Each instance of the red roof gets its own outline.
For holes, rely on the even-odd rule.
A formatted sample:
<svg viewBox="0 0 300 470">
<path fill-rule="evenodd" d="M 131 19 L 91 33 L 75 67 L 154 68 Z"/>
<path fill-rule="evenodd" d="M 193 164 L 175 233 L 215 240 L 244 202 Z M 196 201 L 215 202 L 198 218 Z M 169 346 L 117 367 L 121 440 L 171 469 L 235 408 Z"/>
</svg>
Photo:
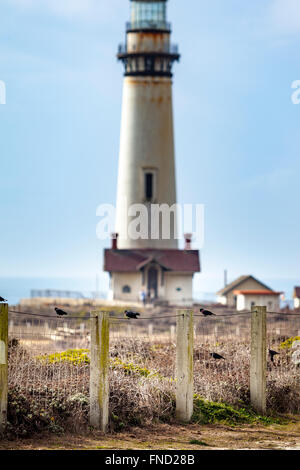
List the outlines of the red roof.
<svg viewBox="0 0 300 470">
<path fill-rule="evenodd" d="M 235 296 L 236 295 L 242 294 L 243 295 L 270 295 L 277 296 L 282 294 L 282 292 L 278 292 L 267 290 L 238 290 L 234 291 Z"/>
<path fill-rule="evenodd" d="M 104 270 L 108 272 L 135 272 L 140 270 L 149 263 L 153 262 L 158 264 L 166 270 L 169 271 L 190 272 L 191 273 L 200 272 L 200 268 L 199 251 L 195 250 L 160 249 L 115 250 L 113 249 L 106 249 L 104 253 Z"/>
</svg>

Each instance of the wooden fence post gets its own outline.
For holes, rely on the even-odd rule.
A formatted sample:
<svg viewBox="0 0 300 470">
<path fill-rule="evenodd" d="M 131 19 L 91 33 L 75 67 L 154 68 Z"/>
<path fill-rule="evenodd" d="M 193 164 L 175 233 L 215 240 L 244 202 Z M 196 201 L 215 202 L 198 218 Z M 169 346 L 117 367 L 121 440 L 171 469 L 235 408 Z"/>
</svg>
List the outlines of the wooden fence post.
<svg viewBox="0 0 300 470">
<path fill-rule="evenodd" d="M 0 433 L 3 433 L 5 430 L 7 422 L 7 411 L 8 389 L 8 304 L 0 304 Z"/>
<path fill-rule="evenodd" d="M 95 429 L 99 429 L 103 432 L 107 431 L 109 419 L 109 363 L 110 359 L 109 354 L 109 314 L 105 312 L 91 312 L 91 347 L 90 370 L 90 423 Z"/>
<path fill-rule="evenodd" d="M 127 325 L 127 335 L 130 337 L 132 337 L 132 325 L 128 324 Z"/>
<path fill-rule="evenodd" d="M 171 325 L 170 328 L 170 337 L 171 341 L 174 341 L 175 337 L 175 325 Z"/>
<path fill-rule="evenodd" d="M 250 377 L 250 398 L 252 407 L 258 412 L 262 414 L 266 414 L 266 391 L 267 355 L 267 339 L 266 314 L 267 310 L 266 307 L 256 307 L 252 307 L 251 330 L 251 354 Z"/>
<path fill-rule="evenodd" d="M 177 323 L 177 333 L 176 356 L 176 415 L 177 419 L 183 422 L 190 422 L 193 412 L 193 349 L 194 339 L 193 316 L 193 310 L 182 310 L 178 312 Z"/>
</svg>

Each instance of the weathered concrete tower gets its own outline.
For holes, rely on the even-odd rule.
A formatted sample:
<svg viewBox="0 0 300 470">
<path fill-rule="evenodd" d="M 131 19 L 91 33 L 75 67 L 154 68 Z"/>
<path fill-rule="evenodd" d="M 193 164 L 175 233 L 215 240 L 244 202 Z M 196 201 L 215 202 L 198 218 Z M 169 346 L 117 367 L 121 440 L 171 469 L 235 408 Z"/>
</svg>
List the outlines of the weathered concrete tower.
<svg viewBox="0 0 300 470">
<path fill-rule="evenodd" d="M 146 295 L 148 302 L 164 302 L 182 305 L 190 305 L 192 301 L 192 285 L 194 273 L 200 271 L 199 252 L 191 249 L 190 236 L 186 237 L 185 250 L 179 250 L 176 234 L 176 218 L 171 209 L 176 202 L 176 193 L 172 93 L 172 66 L 180 57 L 176 46 L 170 45 L 171 27 L 166 18 L 167 0 L 131 0 L 131 20 L 126 27 L 126 44 L 119 47 L 118 59 L 123 62 L 125 69 L 122 112 L 116 221 L 116 232 L 111 248 L 105 250 L 104 261 L 104 270 L 110 273 L 110 299 L 118 301 L 137 301 Z M 138 219 L 140 210 L 148 215 L 145 219 L 141 219 L 140 228 L 135 231 L 147 233 L 146 237 L 132 237 L 128 229 Z M 168 217 L 153 217 L 152 208 L 165 206 L 169 211 Z M 169 229 L 169 236 L 164 232 L 164 228 Z"/>
<path fill-rule="evenodd" d="M 174 237 L 174 220 L 170 225 L 170 239 L 164 241 L 161 228 L 158 239 L 141 239 L 133 240 L 128 237 L 128 225 L 135 216 L 127 216 L 128 207 L 134 204 L 142 204 L 149 208 L 151 204 L 167 204 L 171 207 L 176 201 L 172 92 L 172 63 L 179 60 L 178 48 L 170 44 L 171 26 L 166 20 L 166 8 L 167 0 L 131 0 L 131 21 L 127 23 L 126 44 L 119 47 L 118 59 L 125 65 L 120 148 L 117 205 L 116 231 L 119 235 L 119 249 L 144 248 L 177 248 L 177 241 Z M 149 217 L 148 224 L 149 232 L 151 232 L 151 222 Z"/>
</svg>

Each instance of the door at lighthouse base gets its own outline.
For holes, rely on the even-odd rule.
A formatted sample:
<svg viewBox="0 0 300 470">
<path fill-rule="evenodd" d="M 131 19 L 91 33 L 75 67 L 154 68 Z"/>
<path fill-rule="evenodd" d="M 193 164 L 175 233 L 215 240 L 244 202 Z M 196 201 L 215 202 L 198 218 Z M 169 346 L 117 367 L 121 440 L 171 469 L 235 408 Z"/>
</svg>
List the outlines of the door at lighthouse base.
<svg viewBox="0 0 300 470">
<path fill-rule="evenodd" d="M 155 298 L 155 300 L 158 296 L 158 270 L 154 267 L 150 267 L 148 271 L 148 294 L 151 299 Z"/>
</svg>

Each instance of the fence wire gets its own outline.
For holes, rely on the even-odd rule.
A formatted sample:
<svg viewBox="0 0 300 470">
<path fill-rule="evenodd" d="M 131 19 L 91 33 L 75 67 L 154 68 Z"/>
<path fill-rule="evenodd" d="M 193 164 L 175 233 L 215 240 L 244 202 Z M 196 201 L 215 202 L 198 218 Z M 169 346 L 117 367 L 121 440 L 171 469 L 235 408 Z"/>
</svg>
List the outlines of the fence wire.
<svg viewBox="0 0 300 470">
<path fill-rule="evenodd" d="M 65 320 L 56 317 L 43 319 L 42 317 L 10 313 L 9 317 L 8 380 L 9 391 L 11 400 L 18 396 L 30 401 L 33 405 L 33 409 L 40 415 L 51 411 L 55 408 L 65 407 L 74 403 L 78 409 L 86 405 L 89 397 L 89 352 L 90 342 L 89 321 L 80 321 L 71 319 Z"/>
<path fill-rule="evenodd" d="M 284 412 L 299 413 L 300 409 L 300 315 L 289 316 L 285 314 L 271 313 L 267 315 L 267 345 L 268 349 L 267 374 L 267 387 L 268 407 L 279 412 Z"/>
<path fill-rule="evenodd" d="M 66 317 L 59 318 L 21 312 L 9 313 L 9 357 L 8 376 L 10 400 L 20 396 L 34 404 L 34 409 L 37 413 L 55 416 L 60 410 L 64 414 L 66 410 L 79 421 L 89 422 L 90 373 L 90 319 Z M 170 415 L 174 407 L 174 402 L 171 390 L 175 393 L 175 364 L 176 350 L 175 335 L 176 315 L 165 318 L 153 318 L 153 321 L 146 320 L 136 321 L 114 316 L 110 317 L 110 414 L 115 420 L 114 427 L 121 428 L 123 422 L 135 424 Z"/>
<path fill-rule="evenodd" d="M 132 320 L 120 322 L 111 320 L 110 331 L 110 359 L 111 363 L 110 382 L 110 411 L 112 416 L 132 424 L 141 424 L 155 419 L 171 417 L 174 410 L 176 346 L 175 330 L 176 320 L 175 316 L 167 319 L 171 323 L 166 325 L 165 319 L 154 318 L 150 320 Z"/>
<path fill-rule="evenodd" d="M 86 318 L 40 316 L 9 312 L 9 383 L 10 401 L 18 394 L 31 401 L 38 413 L 52 413 L 56 409 L 69 410 L 69 414 L 75 418 L 74 408 L 88 423 L 89 411 L 90 365 L 90 319 Z M 117 429 L 122 428 L 122 423 L 137 424 L 169 416 L 174 412 L 174 400 L 176 385 L 176 322 L 178 314 L 175 310 L 167 315 L 131 320 L 112 315 L 110 319 L 110 413 Z M 250 403 L 251 313 L 239 315 L 232 314 L 207 317 L 197 315 L 194 319 L 194 391 L 205 399 L 237 405 Z M 267 317 L 267 340 L 268 348 L 267 377 L 268 409 L 282 412 L 300 412 L 300 316 L 269 313 Z M 272 356 L 270 350 L 279 353 Z"/>
<path fill-rule="evenodd" d="M 194 370 L 194 380 L 195 392 L 204 398 L 213 401 L 225 402 L 233 404 L 237 404 L 242 400 L 248 402 L 250 397 L 249 393 L 250 371 L 250 314 L 246 314 L 242 316 L 206 317 L 197 317 L 195 324 Z"/>
</svg>

